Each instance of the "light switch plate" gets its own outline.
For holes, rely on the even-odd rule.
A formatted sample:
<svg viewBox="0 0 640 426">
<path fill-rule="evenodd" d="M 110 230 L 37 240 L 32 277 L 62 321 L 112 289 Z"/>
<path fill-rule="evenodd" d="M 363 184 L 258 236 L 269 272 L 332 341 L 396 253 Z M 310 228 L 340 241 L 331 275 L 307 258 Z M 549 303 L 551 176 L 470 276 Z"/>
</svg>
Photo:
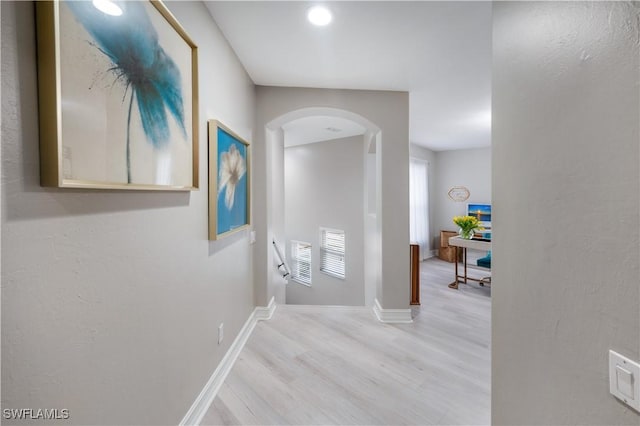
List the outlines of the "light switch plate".
<svg viewBox="0 0 640 426">
<path fill-rule="evenodd" d="M 611 350 L 609 350 L 609 369 L 610 393 L 637 411 L 640 411 L 640 364 L 637 363 Z"/>
</svg>

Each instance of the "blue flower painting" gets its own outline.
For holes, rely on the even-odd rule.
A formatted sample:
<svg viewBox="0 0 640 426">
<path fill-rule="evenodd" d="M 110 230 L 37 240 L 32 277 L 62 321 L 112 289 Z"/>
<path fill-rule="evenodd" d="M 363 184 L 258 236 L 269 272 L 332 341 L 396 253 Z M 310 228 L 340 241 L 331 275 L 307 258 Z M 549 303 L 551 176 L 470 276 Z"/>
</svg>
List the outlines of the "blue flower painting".
<svg viewBox="0 0 640 426">
<path fill-rule="evenodd" d="M 111 66 L 101 71 L 113 75 L 113 85 L 125 86 L 122 94 L 123 108 L 127 109 L 126 139 L 125 148 L 127 183 L 132 183 L 131 135 L 132 113 L 136 104 L 145 138 L 155 150 L 165 149 L 172 139 L 170 128 L 170 120 L 175 121 L 182 140 L 187 137 L 181 75 L 179 68 L 159 42 L 158 33 L 146 11 L 144 1 L 118 2 L 124 11 L 122 16 L 111 16 L 100 11 L 90 1 L 70 1 L 66 3 L 77 21 L 86 31 L 91 39 L 87 41 L 94 50 L 107 58 Z"/>
<path fill-rule="evenodd" d="M 217 234 L 222 234 L 248 224 L 247 146 L 222 129 L 217 127 L 217 136 L 218 174 L 217 203 Z"/>
</svg>

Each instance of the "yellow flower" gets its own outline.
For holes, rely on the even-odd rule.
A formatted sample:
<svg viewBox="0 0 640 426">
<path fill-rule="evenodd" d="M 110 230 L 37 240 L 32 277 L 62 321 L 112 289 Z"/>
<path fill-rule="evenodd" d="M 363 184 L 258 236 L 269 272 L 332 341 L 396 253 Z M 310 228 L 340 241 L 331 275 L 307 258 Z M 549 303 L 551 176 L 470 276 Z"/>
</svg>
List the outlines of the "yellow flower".
<svg viewBox="0 0 640 426">
<path fill-rule="evenodd" d="M 485 229 L 480 226 L 477 218 L 473 216 L 455 216 L 452 221 L 458 226 L 465 232 L 467 232 L 478 229 L 480 230 Z"/>
</svg>

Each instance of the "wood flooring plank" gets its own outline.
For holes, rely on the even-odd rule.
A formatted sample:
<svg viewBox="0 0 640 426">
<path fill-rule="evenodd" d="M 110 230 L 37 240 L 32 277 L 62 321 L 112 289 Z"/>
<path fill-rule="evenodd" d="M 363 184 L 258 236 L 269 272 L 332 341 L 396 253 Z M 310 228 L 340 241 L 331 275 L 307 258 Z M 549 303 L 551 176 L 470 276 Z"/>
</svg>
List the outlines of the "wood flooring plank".
<svg viewBox="0 0 640 426">
<path fill-rule="evenodd" d="M 273 407 L 264 399 L 263 395 L 257 392 L 253 386 L 254 380 L 248 381 L 236 374 L 230 374 L 225 381 L 228 386 L 220 391 L 216 398 L 220 397 L 221 400 L 233 415 L 239 424 L 246 425 L 285 425 L 289 424 L 285 418 L 275 411 Z"/>
<path fill-rule="evenodd" d="M 240 424 L 239 420 L 234 416 L 232 412 L 220 398 L 215 398 L 212 404 L 211 409 L 208 410 L 201 422 L 201 426 L 214 425 L 235 425 Z M 225 386 L 223 383 L 223 388 Z"/>
<path fill-rule="evenodd" d="M 421 305 L 412 308 L 413 324 L 380 324 L 369 307 L 339 307 L 280 305 L 271 320 L 259 322 L 205 417 L 203 424 L 380 425 L 490 424 L 490 331 L 491 289 L 474 283 L 459 286 L 458 291 L 446 287 L 453 279 L 453 264 L 433 258 L 421 263 Z"/>
</svg>

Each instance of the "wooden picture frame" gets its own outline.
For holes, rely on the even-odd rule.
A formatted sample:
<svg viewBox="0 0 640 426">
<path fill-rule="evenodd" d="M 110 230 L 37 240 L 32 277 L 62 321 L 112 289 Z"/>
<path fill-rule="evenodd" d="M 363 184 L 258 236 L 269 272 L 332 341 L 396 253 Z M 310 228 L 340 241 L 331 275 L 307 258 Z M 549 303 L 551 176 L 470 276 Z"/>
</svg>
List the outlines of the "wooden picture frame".
<svg viewBox="0 0 640 426">
<path fill-rule="evenodd" d="M 208 120 L 208 130 L 209 198 L 209 240 L 217 240 L 247 228 L 250 226 L 250 144 L 220 122 L 216 120 Z"/>
<path fill-rule="evenodd" d="M 39 105 L 41 186 L 67 188 L 159 190 L 194 190 L 198 188 L 198 82 L 197 47 L 163 3 L 156 0 L 146 0 L 139 2 L 86 1 L 78 2 L 56 0 L 36 2 L 38 53 Z M 102 9 L 97 6 L 105 4 L 112 9 Z"/>
</svg>

